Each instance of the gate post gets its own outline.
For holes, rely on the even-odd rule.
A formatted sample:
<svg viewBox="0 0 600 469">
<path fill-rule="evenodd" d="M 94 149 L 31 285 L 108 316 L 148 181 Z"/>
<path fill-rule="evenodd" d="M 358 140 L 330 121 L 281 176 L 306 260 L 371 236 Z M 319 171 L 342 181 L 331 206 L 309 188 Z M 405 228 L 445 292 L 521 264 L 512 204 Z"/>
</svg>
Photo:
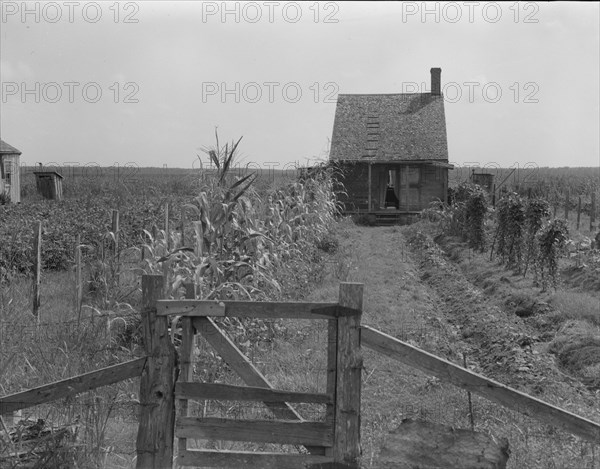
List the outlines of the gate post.
<svg viewBox="0 0 600 469">
<path fill-rule="evenodd" d="M 363 284 L 357 283 L 341 283 L 339 293 L 339 305 L 357 310 L 358 314 L 347 316 L 342 316 L 337 319 L 338 324 L 337 335 L 337 363 L 335 416 L 333 453 L 334 461 L 358 468 L 358 459 L 361 453 L 360 440 L 360 415 L 362 356 L 360 346 L 360 325 L 363 303 Z"/>
<path fill-rule="evenodd" d="M 176 353 L 168 332 L 168 320 L 166 316 L 157 316 L 156 300 L 163 298 L 164 292 L 163 275 L 142 275 L 142 326 L 145 351 L 148 357 L 140 381 L 140 416 L 136 447 L 137 457 L 137 469 L 172 469 L 173 459 L 174 429 L 175 420 L 174 391 L 176 371 Z"/>
<path fill-rule="evenodd" d="M 179 367 L 180 369 L 179 380 L 185 382 L 189 382 L 193 380 L 193 355 L 195 347 L 195 334 L 192 322 L 192 318 L 188 316 L 181 317 L 182 329 L 182 340 L 179 352 Z M 195 299 L 195 287 L 194 283 L 184 283 L 186 299 Z M 188 399 L 179 399 L 179 416 L 188 417 Z M 178 438 L 178 457 L 187 450 L 187 438 Z"/>
</svg>

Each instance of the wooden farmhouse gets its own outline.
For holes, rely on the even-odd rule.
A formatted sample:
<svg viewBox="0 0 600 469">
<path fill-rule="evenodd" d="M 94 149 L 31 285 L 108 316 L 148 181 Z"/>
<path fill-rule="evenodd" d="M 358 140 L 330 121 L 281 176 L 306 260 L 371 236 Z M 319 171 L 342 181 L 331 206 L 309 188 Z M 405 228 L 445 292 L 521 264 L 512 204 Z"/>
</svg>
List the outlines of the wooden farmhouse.
<svg viewBox="0 0 600 469">
<path fill-rule="evenodd" d="M 330 161 L 342 169 L 341 181 L 344 185 L 346 194 L 339 194 L 347 213 L 364 213 L 379 223 L 409 222 L 434 200 L 447 201 L 448 171 L 454 167 L 448 163 L 448 150 L 443 96 L 441 92 L 441 68 L 431 68 L 431 93 L 381 94 L 342 94 L 338 96 L 331 146 Z"/>
<path fill-rule="evenodd" d="M 20 184 L 20 158 L 21 152 L 4 141 L 0 140 L 0 194 L 5 193 L 9 195 L 12 203 L 21 203 Z"/>
</svg>

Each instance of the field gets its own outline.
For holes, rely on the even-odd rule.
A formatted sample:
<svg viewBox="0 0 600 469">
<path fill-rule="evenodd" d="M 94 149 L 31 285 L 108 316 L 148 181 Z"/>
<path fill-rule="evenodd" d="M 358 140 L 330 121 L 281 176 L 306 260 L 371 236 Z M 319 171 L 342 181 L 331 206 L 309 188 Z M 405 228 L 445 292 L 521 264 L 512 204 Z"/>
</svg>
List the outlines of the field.
<svg viewBox="0 0 600 469">
<path fill-rule="evenodd" d="M 501 205 L 487 208 L 480 227 L 485 247 L 477 244 L 479 238 L 452 229 L 461 222 L 460 212 L 432 208 L 419 223 L 406 227 L 377 228 L 357 226 L 350 220 L 337 218 L 330 173 L 299 181 L 284 173 L 263 174 L 254 182 L 243 172 L 226 173 L 223 163 L 231 154 L 222 148 L 218 156 L 221 166 L 203 174 L 147 169 L 125 180 L 107 171 L 93 179 L 75 173 L 65 180 L 65 201 L 42 201 L 35 194 L 32 179 L 23 178 L 23 204 L 0 207 L 0 324 L 0 394 L 4 395 L 130 359 L 140 354 L 139 314 L 141 273 L 169 273 L 169 297 L 180 298 L 184 282 L 194 282 L 197 299 L 226 299 L 336 301 L 339 281 L 365 283 L 365 304 L 362 322 L 446 359 L 480 373 L 590 419 L 600 422 L 600 280 L 600 253 L 590 245 L 596 231 L 589 231 L 589 213 L 578 231 L 569 226 L 568 238 L 557 254 L 557 272 L 545 271 L 541 262 L 524 273 L 510 254 L 490 256 Z M 47 427 L 74 428 L 71 441 L 54 441 L 46 467 L 134 467 L 139 381 L 135 379 L 22 412 L 31 422 L 16 426 L 23 436 L 41 418 Z M 461 428 L 471 427 L 466 392 L 369 351 L 364 352 L 362 409 L 362 467 L 376 467 L 387 436 L 404 418 L 420 418 Z M 228 321 L 221 325 L 277 389 L 313 392 L 324 390 L 326 337 L 323 330 L 305 321 L 251 321 Z M 473 396 L 473 428 L 510 441 L 509 467 L 553 467 L 600 468 L 599 447 Z M 195 378 L 202 381 L 236 383 L 232 372 L 205 343 L 199 342 Z M 39 219 L 43 222 L 41 300 L 38 319 L 31 314 L 34 226 Z M 193 407 L 200 416 L 264 417 L 264 407 L 243 405 L 229 406 L 216 401 Z M 74 266 L 77 234 L 82 238 L 84 293 L 81 311 L 77 302 Z M 599 189 L 586 186 L 586 176 L 573 171 L 583 195 Z M 227 449 L 256 449 L 213 440 L 208 447 Z M 303 416 L 319 418 L 322 408 L 306 406 L 298 409 Z M 119 231 L 114 230 L 113 209 L 119 211 Z M 2 452 L 18 451 L 3 439 Z M 44 450 L 20 449 L 26 454 Z"/>
<path fill-rule="evenodd" d="M 184 282 L 195 282 L 197 298 L 291 300 L 305 294 L 314 276 L 318 274 L 320 248 L 327 249 L 334 211 L 330 178 L 326 171 L 304 182 L 282 177 L 275 180 L 264 174 L 242 174 L 233 167 L 234 146 L 215 149 L 213 170 L 184 176 L 183 172 L 143 171 L 141 180 L 116 180 L 109 178 L 65 180 L 65 199 L 60 202 L 44 201 L 34 194 L 31 174 L 23 180 L 23 204 L 0 207 L 2 248 L 0 252 L 2 348 L 0 387 L 3 395 L 102 367 L 136 356 L 139 346 L 140 273 L 168 273 L 169 296 L 178 298 Z M 128 467 L 135 454 L 131 433 L 125 439 L 119 432 L 135 430 L 137 383 L 106 388 L 71 402 L 36 409 L 35 417 L 57 426 L 80 422 L 79 454 L 67 457 L 83 458 L 82 466 Z M 224 325 L 244 351 L 257 340 L 271 340 L 279 324 L 240 321 Z M 37 317 L 32 316 L 32 268 L 35 262 L 34 248 L 35 224 L 42 221 L 41 302 Z M 82 254 L 83 305 L 76 304 L 75 253 L 78 248 Z M 210 357 L 216 377 L 226 371 L 218 366 L 218 357 Z M 118 211 L 118 226 L 113 222 Z"/>
</svg>

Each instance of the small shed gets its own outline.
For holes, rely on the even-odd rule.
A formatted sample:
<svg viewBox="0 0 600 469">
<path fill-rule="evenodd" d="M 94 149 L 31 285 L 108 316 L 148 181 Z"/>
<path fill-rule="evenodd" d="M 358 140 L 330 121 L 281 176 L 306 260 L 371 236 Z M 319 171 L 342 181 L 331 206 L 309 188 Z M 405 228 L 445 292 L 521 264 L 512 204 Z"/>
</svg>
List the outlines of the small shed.
<svg viewBox="0 0 600 469">
<path fill-rule="evenodd" d="M 44 198 L 52 200 L 62 200 L 62 182 L 63 176 L 55 171 L 36 171 L 34 172 L 36 179 L 36 186 L 38 193 L 42 195 Z"/>
<path fill-rule="evenodd" d="M 0 194 L 5 193 L 9 195 L 12 203 L 21 203 L 20 184 L 20 159 L 21 151 L 15 148 L 4 141 L 0 140 Z"/>
<path fill-rule="evenodd" d="M 490 173 L 477 173 L 473 170 L 471 176 L 471 180 L 473 183 L 478 185 L 485 189 L 489 193 L 491 193 L 493 189 L 494 179 L 494 175 Z"/>
</svg>

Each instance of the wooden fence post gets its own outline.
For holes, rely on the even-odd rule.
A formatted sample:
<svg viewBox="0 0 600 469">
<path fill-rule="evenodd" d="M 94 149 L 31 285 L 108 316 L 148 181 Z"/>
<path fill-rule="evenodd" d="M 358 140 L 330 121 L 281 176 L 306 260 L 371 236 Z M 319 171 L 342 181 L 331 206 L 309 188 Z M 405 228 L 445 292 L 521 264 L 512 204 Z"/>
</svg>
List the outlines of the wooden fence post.
<svg viewBox="0 0 600 469">
<path fill-rule="evenodd" d="M 35 233 L 34 244 L 34 274 L 33 297 L 33 314 L 36 318 L 37 324 L 40 324 L 39 310 L 41 302 L 40 295 L 41 271 L 41 248 L 42 226 L 42 222 L 38 221 Z"/>
<path fill-rule="evenodd" d="M 185 246 L 185 222 L 186 216 L 185 209 L 182 205 L 181 212 L 181 246 Z"/>
<path fill-rule="evenodd" d="M 333 395 L 333 402 L 336 403 L 337 372 L 337 341 L 338 319 L 330 319 L 328 322 L 328 333 L 327 356 L 327 376 L 326 393 Z M 334 423 L 336 408 L 333 403 L 327 405 L 325 421 Z M 325 455 L 330 457 L 334 457 L 334 448 L 326 448 Z"/>
<path fill-rule="evenodd" d="M 165 223 L 164 228 L 165 232 L 166 246 L 167 251 L 171 250 L 170 249 L 170 236 L 169 232 L 170 228 L 169 223 L 169 205 L 168 201 L 165 205 Z"/>
<path fill-rule="evenodd" d="M 116 267 L 114 271 L 114 281 L 116 286 L 118 286 L 120 278 L 119 267 L 119 260 L 120 256 L 119 251 L 119 210 L 112 210 L 112 230 L 114 237 L 114 242 L 113 261 L 116 262 Z"/>
<path fill-rule="evenodd" d="M 180 351 L 180 361 L 181 359 L 179 380 L 183 382 L 189 382 L 193 380 L 193 356 L 195 340 L 194 328 L 192 322 L 192 317 L 185 316 L 181 319 L 182 323 L 182 341 Z M 193 283 L 185 283 L 185 299 L 195 299 L 195 287 Z M 189 404 L 187 399 L 179 399 L 180 411 L 180 415 L 187 418 L 188 412 Z M 187 450 L 187 438 L 178 438 L 178 453 L 181 454 Z"/>
<path fill-rule="evenodd" d="M 169 205 L 168 201 L 165 205 L 165 212 L 164 214 L 165 218 L 164 222 L 165 244 L 165 251 L 166 249 L 165 257 L 170 251 L 170 236 L 169 213 Z M 164 289 L 166 297 L 168 296 L 169 292 L 169 270 L 168 265 L 166 260 L 162 264 L 162 268 L 165 285 Z"/>
<path fill-rule="evenodd" d="M 595 208 L 596 210 L 595 203 L 595 192 L 591 192 L 591 202 L 590 223 L 590 231 L 593 237 L 594 226 L 595 224 Z"/>
<path fill-rule="evenodd" d="M 136 448 L 137 456 L 137 469 L 172 469 L 173 458 L 174 426 L 175 420 L 174 393 L 176 370 L 176 353 L 168 332 L 168 320 L 166 316 L 156 316 L 156 301 L 164 297 L 163 288 L 164 283 L 162 275 L 142 275 L 142 325 L 145 350 L 148 357 L 140 382 L 140 414 Z"/>
<path fill-rule="evenodd" d="M 82 290 L 83 286 L 82 279 L 81 251 L 81 235 L 77 234 L 76 238 L 75 255 L 75 310 L 77 315 L 78 325 L 79 325 L 81 317 L 81 311 L 83 291 Z"/>
<path fill-rule="evenodd" d="M 335 430 L 333 455 L 334 461 L 356 467 L 361 453 L 360 440 L 360 414 L 362 359 L 360 344 L 360 327 L 361 313 L 337 318 L 338 325 L 337 332 L 337 365 L 336 388 Z M 339 305 L 362 311 L 363 303 L 363 284 L 355 283 L 341 283 L 339 293 Z"/>
<path fill-rule="evenodd" d="M 577 218 L 577 224 L 576 226 L 578 231 L 580 228 L 581 209 L 581 196 L 579 196 L 578 199 Z"/>
</svg>

